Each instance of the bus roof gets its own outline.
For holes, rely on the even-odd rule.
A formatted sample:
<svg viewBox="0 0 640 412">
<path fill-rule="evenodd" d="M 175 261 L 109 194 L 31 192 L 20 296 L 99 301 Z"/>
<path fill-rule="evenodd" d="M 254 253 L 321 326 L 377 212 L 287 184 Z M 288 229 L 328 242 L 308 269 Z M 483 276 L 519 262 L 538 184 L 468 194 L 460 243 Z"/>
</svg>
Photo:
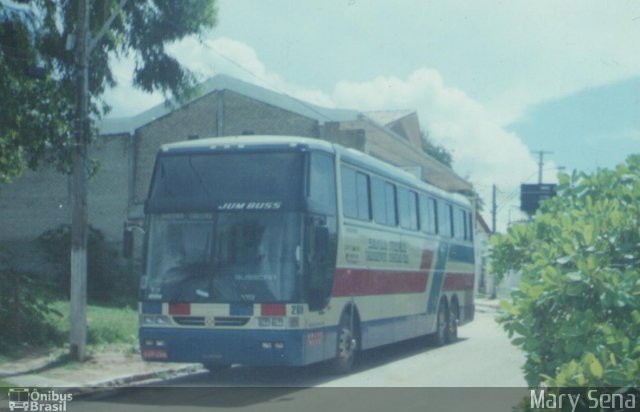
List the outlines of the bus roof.
<svg viewBox="0 0 640 412">
<path fill-rule="evenodd" d="M 323 140 L 312 138 L 289 136 L 267 135 L 243 135 L 237 136 L 213 137 L 184 141 L 162 145 L 161 151 L 182 151 L 186 150 L 193 151 L 208 151 L 212 149 L 237 148 L 237 149 L 246 148 L 253 146 L 261 148 L 280 148 L 301 146 L 311 149 L 318 149 L 333 152 L 335 151 L 332 144 Z"/>
<path fill-rule="evenodd" d="M 238 136 L 212 137 L 190 140 L 161 145 L 160 152 L 207 152 L 220 150 L 256 149 L 299 149 L 304 148 L 314 150 L 320 150 L 332 153 L 338 153 L 342 159 L 349 163 L 414 188 L 422 190 L 447 200 L 469 205 L 469 201 L 464 195 L 448 192 L 432 185 L 397 167 L 362 152 L 323 140 L 315 138 L 275 135 L 242 135 Z"/>
</svg>

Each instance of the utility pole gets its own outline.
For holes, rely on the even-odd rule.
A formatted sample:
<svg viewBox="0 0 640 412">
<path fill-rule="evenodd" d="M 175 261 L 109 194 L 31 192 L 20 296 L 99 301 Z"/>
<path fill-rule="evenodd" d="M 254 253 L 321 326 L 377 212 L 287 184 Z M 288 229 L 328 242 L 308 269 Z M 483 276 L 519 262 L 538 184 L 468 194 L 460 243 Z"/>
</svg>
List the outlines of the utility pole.
<svg viewBox="0 0 640 412">
<path fill-rule="evenodd" d="M 76 39 L 76 113 L 76 136 L 73 155 L 73 195 L 71 235 L 71 260 L 70 315 L 70 356 L 79 361 L 84 361 L 86 357 L 86 338 L 87 334 L 86 317 L 87 287 L 87 240 L 88 236 L 87 185 L 87 159 L 89 139 L 89 99 L 88 76 L 89 54 L 89 0 L 79 0 Z"/>
<path fill-rule="evenodd" d="M 86 317 L 87 295 L 87 258 L 88 224 L 87 188 L 88 180 L 88 149 L 90 142 L 90 120 L 89 116 L 90 96 L 88 77 L 91 52 L 102 38 L 115 18 L 121 11 L 128 0 L 120 0 L 116 9 L 103 25 L 94 39 L 91 38 L 89 28 L 90 0 L 78 0 L 78 6 L 77 27 L 75 37 L 76 83 L 76 132 L 73 156 L 73 171 L 72 179 L 73 194 L 71 234 L 71 262 L 70 269 L 71 275 L 70 298 L 70 356 L 79 361 L 84 361 L 86 357 L 86 348 L 87 328 Z"/>
<path fill-rule="evenodd" d="M 539 155 L 538 168 L 538 183 L 541 184 L 543 180 L 542 177 L 544 162 L 544 155 L 547 154 L 553 154 L 553 152 L 545 151 L 539 150 L 541 151 L 532 151 L 532 153 L 536 153 Z"/>
<path fill-rule="evenodd" d="M 493 184 L 492 189 L 492 233 L 496 233 L 496 217 L 497 211 L 496 194 L 497 188 L 495 184 Z"/>
</svg>

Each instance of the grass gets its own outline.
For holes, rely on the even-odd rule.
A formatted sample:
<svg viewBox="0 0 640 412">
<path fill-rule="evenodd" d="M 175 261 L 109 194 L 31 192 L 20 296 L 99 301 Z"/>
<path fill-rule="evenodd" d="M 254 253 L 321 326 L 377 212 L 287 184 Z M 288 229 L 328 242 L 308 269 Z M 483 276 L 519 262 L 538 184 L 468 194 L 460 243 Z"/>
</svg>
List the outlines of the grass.
<svg viewBox="0 0 640 412">
<path fill-rule="evenodd" d="M 119 346 L 129 353 L 136 353 L 138 345 L 137 331 L 138 325 L 138 316 L 137 311 L 128 307 L 122 308 L 110 306 L 93 304 L 87 306 L 87 343 L 89 352 L 100 350 L 106 346 Z M 50 305 L 54 312 L 47 315 L 42 324 L 46 326 L 41 330 L 26 330 L 24 334 L 29 333 L 34 336 L 25 336 L 22 344 L 4 347 L 0 346 L 0 363 L 20 359 L 37 351 L 49 352 L 52 359 L 67 351 L 70 326 L 69 320 L 70 306 L 69 301 L 57 301 Z"/>
<path fill-rule="evenodd" d="M 135 345 L 137 341 L 138 315 L 136 311 L 130 308 L 118 308 L 94 305 L 88 305 L 87 310 L 88 344 L 96 346 L 112 344 L 130 344 Z M 62 317 L 54 315 L 51 316 L 51 321 L 60 334 L 67 336 L 70 328 L 69 319 L 69 302 L 63 301 L 58 301 L 52 305 L 54 309 L 63 314 Z"/>
</svg>

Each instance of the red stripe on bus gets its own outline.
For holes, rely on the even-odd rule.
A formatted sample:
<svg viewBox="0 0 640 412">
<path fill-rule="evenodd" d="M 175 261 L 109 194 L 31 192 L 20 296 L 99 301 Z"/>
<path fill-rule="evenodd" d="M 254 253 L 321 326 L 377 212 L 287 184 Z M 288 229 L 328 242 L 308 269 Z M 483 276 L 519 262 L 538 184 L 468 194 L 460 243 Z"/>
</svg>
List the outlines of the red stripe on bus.
<svg viewBox="0 0 640 412">
<path fill-rule="evenodd" d="M 286 305 L 284 304 L 262 304 L 261 307 L 261 315 L 264 316 L 286 316 Z"/>
<path fill-rule="evenodd" d="M 434 251 L 432 250 L 424 250 L 422 256 L 421 262 L 420 269 L 431 269 L 432 263 L 433 263 L 433 259 Z"/>
<path fill-rule="evenodd" d="M 391 271 L 377 270 L 355 269 L 338 269 L 336 273 L 333 291 L 333 296 L 370 295 L 378 295 L 404 293 L 419 293 L 425 291 L 428 277 L 428 271 Z"/>
<path fill-rule="evenodd" d="M 445 277 L 443 286 L 443 290 L 448 291 L 458 290 L 473 289 L 474 285 L 474 273 L 470 272 L 465 272 L 455 273 L 449 272 L 445 273 Z"/>
<path fill-rule="evenodd" d="M 169 306 L 169 314 L 172 315 L 190 315 L 190 303 L 170 303 Z"/>
</svg>

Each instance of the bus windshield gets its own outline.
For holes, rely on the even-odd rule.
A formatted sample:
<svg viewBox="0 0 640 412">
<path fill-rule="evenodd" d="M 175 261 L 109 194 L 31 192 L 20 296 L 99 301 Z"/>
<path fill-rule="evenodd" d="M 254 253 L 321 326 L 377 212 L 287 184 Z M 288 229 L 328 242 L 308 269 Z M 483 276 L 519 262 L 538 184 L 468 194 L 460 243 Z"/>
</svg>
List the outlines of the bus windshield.
<svg viewBox="0 0 640 412">
<path fill-rule="evenodd" d="M 301 241 L 301 217 L 299 213 L 286 212 L 263 211 L 248 213 L 233 212 L 209 214 L 173 214 L 151 215 L 146 276 L 143 285 L 145 299 L 179 302 L 288 302 L 300 299 L 301 277 L 299 264 L 296 258 Z"/>
<path fill-rule="evenodd" d="M 241 152 L 231 153 L 173 153 L 160 155 L 157 160 L 152 184 L 147 203 L 147 213 L 204 212 L 214 212 L 220 210 L 300 210 L 303 192 L 302 187 L 304 154 L 299 152 L 266 152 L 261 153 Z"/>
</svg>

